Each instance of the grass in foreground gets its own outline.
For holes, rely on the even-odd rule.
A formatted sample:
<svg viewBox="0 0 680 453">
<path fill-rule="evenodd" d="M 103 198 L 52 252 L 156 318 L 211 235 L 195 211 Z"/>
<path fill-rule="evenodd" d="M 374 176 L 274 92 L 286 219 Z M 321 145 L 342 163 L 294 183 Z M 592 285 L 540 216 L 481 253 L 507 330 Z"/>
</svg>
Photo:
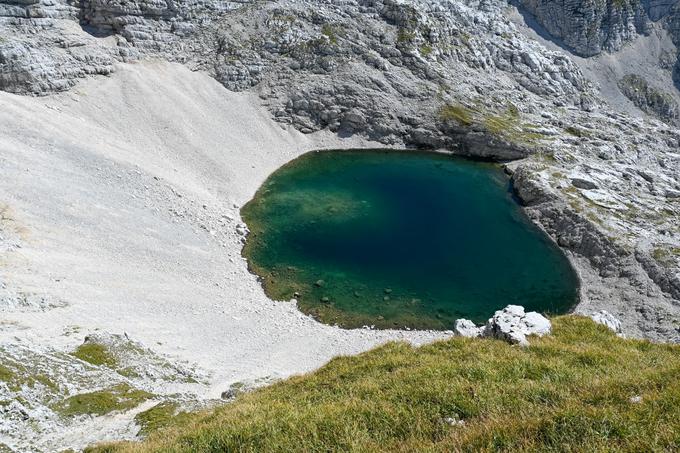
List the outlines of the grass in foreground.
<svg viewBox="0 0 680 453">
<path fill-rule="evenodd" d="M 500 341 L 457 338 L 418 348 L 395 342 L 355 357 L 336 358 L 320 370 L 238 397 L 235 402 L 212 411 L 181 418 L 181 422 L 152 434 L 145 442 L 112 444 L 91 448 L 90 452 L 367 451 L 678 451 L 680 444 L 680 346 L 658 345 L 643 341 L 619 339 L 607 329 L 585 318 L 566 316 L 553 319 L 554 336 L 533 339 L 529 348 L 514 347 Z"/>
</svg>

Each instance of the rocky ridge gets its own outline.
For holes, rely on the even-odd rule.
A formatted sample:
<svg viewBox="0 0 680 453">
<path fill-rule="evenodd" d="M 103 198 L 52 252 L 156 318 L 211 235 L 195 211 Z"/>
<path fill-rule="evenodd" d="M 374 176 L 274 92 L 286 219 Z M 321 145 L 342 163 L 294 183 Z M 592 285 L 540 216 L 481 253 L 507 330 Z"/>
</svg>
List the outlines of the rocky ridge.
<svg viewBox="0 0 680 453">
<path fill-rule="evenodd" d="M 578 310 L 595 311 L 606 308 L 622 320 L 625 333 L 679 342 L 680 297 L 679 162 L 680 130 L 657 121 L 615 113 L 600 100 L 596 91 L 569 57 L 525 38 L 503 14 L 510 6 L 501 0 L 400 2 L 395 0 L 238 2 L 68 2 L 43 0 L 29 3 L 1 0 L 0 5 L 0 89 L 22 94 L 44 94 L 72 88 L 80 77 L 113 72 L 116 63 L 146 58 L 161 58 L 184 63 L 194 70 L 204 70 L 229 89 L 255 91 L 277 120 L 305 132 L 327 129 L 342 135 L 359 134 L 388 145 L 430 149 L 443 148 L 459 154 L 505 160 L 515 188 L 530 215 L 569 254 L 583 282 Z M 598 39 L 574 38 L 585 54 L 613 50 L 646 29 L 645 11 L 626 2 L 594 11 L 592 19 L 576 26 L 622 32 L 598 34 Z M 658 4 L 651 15 L 661 16 L 674 9 Z M 568 25 L 566 35 L 579 37 Z"/>
</svg>

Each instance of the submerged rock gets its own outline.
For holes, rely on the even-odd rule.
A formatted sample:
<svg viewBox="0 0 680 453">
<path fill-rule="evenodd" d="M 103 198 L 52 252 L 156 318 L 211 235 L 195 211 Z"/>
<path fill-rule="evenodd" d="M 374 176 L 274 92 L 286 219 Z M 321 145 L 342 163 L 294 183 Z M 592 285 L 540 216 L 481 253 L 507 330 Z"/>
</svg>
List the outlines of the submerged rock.
<svg viewBox="0 0 680 453">
<path fill-rule="evenodd" d="M 607 327 L 613 331 L 617 333 L 621 333 L 621 322 L 614 316 L 610 313 L 605 310 L 600 310 L 602 311 L 592 313 L 589 317 L 594 321 Z"/>
</svg>

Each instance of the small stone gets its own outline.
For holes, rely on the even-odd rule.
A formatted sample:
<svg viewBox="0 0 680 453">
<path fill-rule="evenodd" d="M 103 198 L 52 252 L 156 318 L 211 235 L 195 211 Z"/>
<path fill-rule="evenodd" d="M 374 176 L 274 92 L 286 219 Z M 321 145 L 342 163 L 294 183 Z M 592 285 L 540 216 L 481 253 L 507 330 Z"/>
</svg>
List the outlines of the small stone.
<svg viewBox="0 0 680 453">
<path fill-rule="evenodd" d="M 324 280 L 320 280 L 322 279 L 318 280 L 313 284 L 317 287 L 323 287 L 325 284 Z"/>
<path fill-rule="evenodd" d="M 465 424 L 464 420 L 462 420 L 457 417 L 447 417 L 443 419 L 443 422 L 451 426 L 464 426 Z"/>
<path fill-rule="evenodd" d="M 325 296 L 320 299 L 321 301 L 321 302 L 325 303 L 329 303 L 330 302 L 330 298 L 326 296 Z"/>
<path fill-rule="evenodd" d="M 237 394 L 236 390 L 230 388 L 230 389 L 227 390 L 221 393 L 221 398 L 225 400 L 229 400 L 234 399 L 237 395 Z"/>
</svg>

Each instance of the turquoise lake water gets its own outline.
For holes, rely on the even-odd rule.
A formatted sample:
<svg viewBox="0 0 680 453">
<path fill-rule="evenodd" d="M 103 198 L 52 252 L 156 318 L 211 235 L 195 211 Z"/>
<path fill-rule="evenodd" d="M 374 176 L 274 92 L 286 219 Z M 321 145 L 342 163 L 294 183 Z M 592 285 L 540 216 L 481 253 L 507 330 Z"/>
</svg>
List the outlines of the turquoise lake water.
<svg viewBox="0 0 680 453">
<path fill-rule="evenodd" d="M 297 297 L 300 309 L 324 322 L 350 327 L 373 325 L 380 328 L 398 327 L 448 329 L 461 317 L 484 323 L 496 310 L 510 304 L 523 305 L 526 309 L 552 314 L 565 313 L 576 303 L 578 285 L 577 278 L 567 259 L 545 234 L 530 222 L 510 193 L 508 178 L 498 165 L 471 161 L 433 153 L 361 150 L 314 152 L 302 156 L 274 172 L 241 212 L 251 231 L 244 250 L 252 270 L 259 275 L 269 296 L 280 301 Z"/>
</svg>

